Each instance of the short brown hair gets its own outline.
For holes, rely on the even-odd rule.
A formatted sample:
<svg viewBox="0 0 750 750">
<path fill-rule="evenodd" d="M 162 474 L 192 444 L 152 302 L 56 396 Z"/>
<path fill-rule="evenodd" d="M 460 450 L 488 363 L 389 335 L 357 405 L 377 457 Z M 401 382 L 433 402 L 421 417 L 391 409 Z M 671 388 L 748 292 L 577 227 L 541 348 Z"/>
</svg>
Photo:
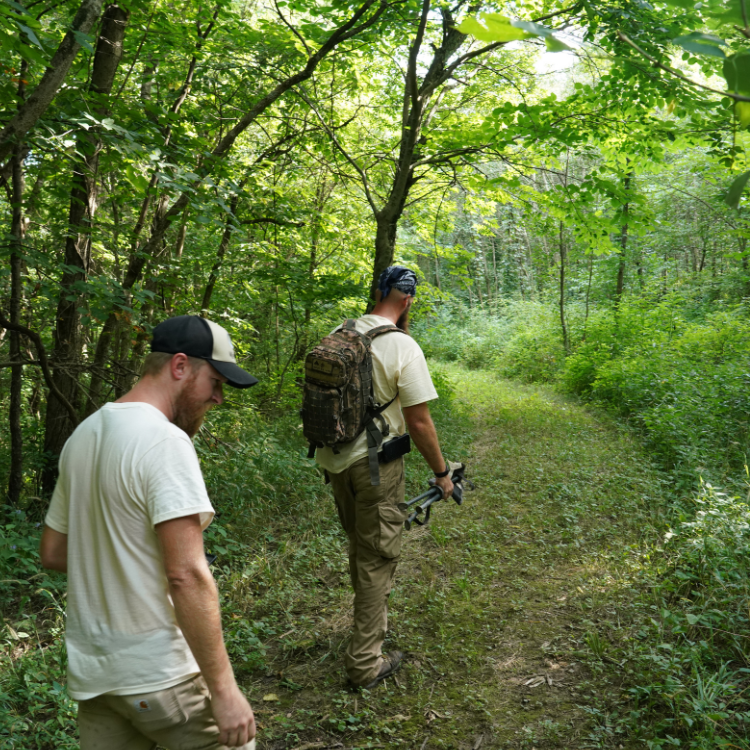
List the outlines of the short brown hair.
<svg viewBox="0 0 750 750">
<path fill-rule="evenodd" d="M 140 377 L 153 376 L 157 376 L 171 360 L 174 354 L 162 352 L 151 352 L 146 357 L 142 365 L 140 373 Z M 206 361 L 200 358 L 188 357 L 192 369 L 196 370 L 206 364 Z"/>
</svg>

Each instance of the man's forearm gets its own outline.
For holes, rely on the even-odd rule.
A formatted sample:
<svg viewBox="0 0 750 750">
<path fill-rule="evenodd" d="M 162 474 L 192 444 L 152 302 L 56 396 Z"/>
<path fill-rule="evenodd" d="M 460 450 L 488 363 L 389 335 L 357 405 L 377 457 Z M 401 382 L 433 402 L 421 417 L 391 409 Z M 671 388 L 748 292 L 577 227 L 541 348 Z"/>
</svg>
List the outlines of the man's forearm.
<svg viewBox="0 0 750 750">
<path fill-rule="evenodd" d="M 68 541 L 67 534 L 63 534 L 46 525 L 45 524 L 40 543 L 40 557 L 43 567 L 65 573 L 67 573 L 67 563 Z"/>
<path fill-rule="evenodd" d="M 235 686 L 235 680 L 223 640 L 218 596 L 213 578 L 208 569 L 196 571 L 176 581 L 170 581 L 169 591 L 174 605 L 178 623 L 207 683 L 212 694 L 218 694 Z"/>
<path fill-rule="evenodd" d="M 417 448 L 434 473 L 444 472 L 446 464 L 440 446 L 436 430 L 428 408 L 424 404 L 412 407 L 405 408 L 404 411 L 409 433 Z"/>
</svg>

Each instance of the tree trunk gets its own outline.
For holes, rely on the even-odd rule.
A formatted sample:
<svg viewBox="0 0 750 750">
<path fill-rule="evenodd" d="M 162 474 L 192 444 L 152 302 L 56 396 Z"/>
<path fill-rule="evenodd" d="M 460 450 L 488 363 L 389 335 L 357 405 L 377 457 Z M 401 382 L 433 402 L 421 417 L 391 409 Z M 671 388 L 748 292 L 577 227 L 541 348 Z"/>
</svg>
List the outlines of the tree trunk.
<svg viewBox="0 0 750 750">
<path fill-rule="evenodd" d="M 451 77 L 449 62 L 464 42 L 468 36 L 458 31 L 450 8 L 446 5 L 439 7 L 443 28 L 442 41 L 439 47 L 434 46 L 430 63 L 420 84 L 418 78 L 426 27 L 431 10 L 431 0 L 423 0 L 418 29 L 410 48 L 403 97 L 400 147 L 393 178 L 385 205 L 377 209 L 368 188 L 366 192 L 376 220 L 375 252 L 369 307 L 373 306 L 380 273 L 393 263 L 398 224 L 403 213 L 409 193 L 415 183 L 414 166 L 420 158 L 418 149 L 427 111 L 431 100 L 438 90 Z"/>
<path fill-rule="evenodd" d="M 378 281 L 381 274 L 393 261 L 395 251 L 398 223 L 402 210 L 387 208 L 376 215 L 375 256 L 373 266 L 373 279 L 370 292 L 371 302 L 370 309 L 374 302 Z M 403 196 L 405 202 L 406 195 Z"/>
<path fill-rule="evenodd" d="M 616 285 L 615 298 L 615 307 L 619 306 L 624 290 L 624 282 L 626 267 L 626 255 L 628 239 L 628 231 L 629 201 L 623 204 L 623 221 L 621 225 L 620 238 L 620 255 Z M 624 177 L 624 188 L 626 195 L 630 190 L 632 172 Z"/>
<path fill-rule="evenodd" d="M 21 140 L 44 114 L 61 86 L 74 59 L 81 46 L 78 40 L 80 36 L 88 34 L 101 14 L 102 0 L 83 0 L 70 26 L 38 85 L 14 116 L 0 132 L 0 162 L 11 153 L 14 144 Z"/>
<path fill-rule="evenodd" d="M 559 308 L 564 349 L 566 356 L 570 350 L 569 343 L 569 338 L 566 320 L 565 309 L 565 283 L 566 257 L 566 248 L 564 240 L 564 232 L 563 221 L 559 222 L 559 245 L 560 259 L 559 282 Z"/>
<path fill-rule="evenodd" d="M 24 179 L 23 168 L 22 143 L 14 148 L 12 158 L 12 211 L 10 261 L 11 278 L 10 321 L 15 324 L 20 324 L 22 292 L 22 265 L 23 241 L 25 226 L 23 211 Z M 19 364 L 11 367 L 11 374 L 9 416 L 11 455 L 7 496 L 7 504 L 12 507 L 19 506 L 23 485 L 23 438 L 21 424 L 23 366 Z M 17 362 L 21 361 L 21 334 L 17 331 L 10 331 L 10 361 Z M 25 77 L 22 71 L 21 78 Z"/>
<path fill-rule="evenodd" d="M 240 197 L 238 193 L 233 196 L 230 205 L 230 212 L 227 216 L 224 229 L 217 252 L 216 259 L 211 271 L 203 297 L 201 305 L 201 316 L 205 318 L 210 307 L 213 292 L 225 255 L 230 243 L 232 235 L 235 231 L 236 213 Z"/>
<path fill-rule="evenodd" d="M 589 315 L 590 297 L 593 273 L 593 253 L 589 253 L 588 278 L 585 299 L 585 314 L 582 340 L 585 341 L 587 333 L 587 324 Z"/>
<path fill-rule="evenodd" d="M 74 166 L 65 254 L 66 269 L 62 277 L 56 317 L 55 344 L 53 359 L 55 365 L 54 378 L 56 387 L 77 409 L 81 402 L 81 392 L 78 380 L 82 346 L 79 309 L 83 299 L 76 287 L 86 278 L 90 264 L 92 223 L 97 204 L 96 180 L 101 142 L 97 128 L 81 132 L 77 140 L 77 152 L 84 155 Z M 122 48 L 129 12 L 112 3 L 106 8 L 96 49 L 89 88 L 94 113 L 101 119 L 108 113 L 107 102 L 122 55 Z M 56 459 L 74 427 L 66 411 L 57 399 L 48 399 L 45 426 L 44 453 L 54 461 L 44 468 L 42 484 L 44 494 L 51 494 L 57 477 Z"/>
</svg>

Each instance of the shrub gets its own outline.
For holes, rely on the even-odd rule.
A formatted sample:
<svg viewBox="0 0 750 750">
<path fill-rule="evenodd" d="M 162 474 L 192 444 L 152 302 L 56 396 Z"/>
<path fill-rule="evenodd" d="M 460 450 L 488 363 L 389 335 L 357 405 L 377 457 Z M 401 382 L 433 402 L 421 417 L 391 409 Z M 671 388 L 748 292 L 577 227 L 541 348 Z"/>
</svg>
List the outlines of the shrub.
<svg viewBox="0 0 750 750">
<path fill-rule="evenodd" d="M 550 382 L 556 379 L 565 359 L 563 345 L 558 333 L 547 328 L 538 327 L 519 332 L 509 341 L 495 363 L 503 377 L 516 378 L 528 382 Z"/>
<path fill-rule="evenodd" d="M 632 702 L 627 720 L 631 731 L 641 736 L 651 750 L 678 746 L 692 750 L 722 747 L 750 748 L 746 732 L 750 717 L 745 696 L 750 683 L 750 670 L 746 669 L 747 611 L 747 581 L 750 574 L 750 510 L 745 503 L 704 484 L 691 507 L 682 508 L 672 531 L 666 533 L 664 551 L 656 570 L 652 560 L 642 574 L 654 592 L 641 602 L 645 611 L 626 655 L 634 686 L 627 690 Z"/>
</svg>

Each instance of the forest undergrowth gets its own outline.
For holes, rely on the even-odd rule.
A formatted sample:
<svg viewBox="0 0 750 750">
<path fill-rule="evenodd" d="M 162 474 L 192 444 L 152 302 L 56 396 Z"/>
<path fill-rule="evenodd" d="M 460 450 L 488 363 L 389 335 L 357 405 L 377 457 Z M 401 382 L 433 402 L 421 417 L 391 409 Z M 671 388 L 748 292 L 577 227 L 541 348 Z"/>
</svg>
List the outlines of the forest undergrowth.
<svg viewBox="0 0 750 750">
<path fill-rule="evenodd" d="M 747 747 L 744 692 L 750 682 L 745 656 L 747 639 L 748 517 L 746 506 L 705 486 L 699 497 L 676 497 L 670 477 L 655 467 L 631 433 L 620 429 L 609 416 L 583 407 L 547 386 L 510 384 L 487 370 L 470 371 L 454 365 L 433 365 L 441 398 L 433 408 L 447 457 L 467 461 L 476 487 L 462 506 L 439 505 L 429 526 L 408 531 L 391 604 L 389 646 L 405 649 L 409 658 L 399 676 L 376 690 L 355 695 L 346 690 L 342 664 L 352 614 L 344 541 L 336 522 L 333 502 L 313 465 L 302 458 L 293 418 L 277 421 L 272 428 L 250 415 L 241 426 L 234 411 L 216 411 L 198 443 L 212 499 L 220 514 L 207 535 L 207 546 L 219 556 L 214 569 L 222 592 L 226 639 L 239 679 L 257 712 L 260 750 L 331 748 L 588 748 Z M 19 515 L 17 524 L 6 526 L 2 543 L 3 628 L 0 673 L 0 748 L 75 749 L 75 704 L 65 697 L 62 631 L 64 580 L 40 571 L 26 519 Z M 426 478 L 422 461 L 410 455 L 407 469 L 410 495 L 420 491 Z"/>
</svg>

